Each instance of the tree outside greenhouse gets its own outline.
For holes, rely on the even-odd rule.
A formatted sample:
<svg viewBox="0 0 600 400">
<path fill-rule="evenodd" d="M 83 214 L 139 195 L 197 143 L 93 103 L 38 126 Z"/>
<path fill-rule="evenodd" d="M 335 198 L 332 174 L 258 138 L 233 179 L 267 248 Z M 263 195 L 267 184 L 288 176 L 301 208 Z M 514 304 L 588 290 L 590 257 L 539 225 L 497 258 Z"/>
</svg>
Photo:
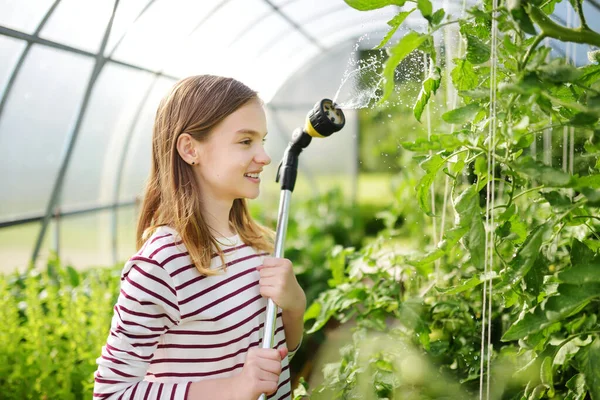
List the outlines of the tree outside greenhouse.
<svg viewBox="0 0 600 400">
<path fill-rule="evenodd" d="M 600 9 L 596 2 L 547 0 L 521 1 L 487 0 L 450 9 L 450 2 L 391 0 L 345 0 L 344 7 L 366 13 L 381 9 L 394 11 L 380 44 L 362 53 L 357 65 L 368 65 L 356 87 L 371 94 L 358 113 L 360 131 L 357 157 L 363 172 L 385 174 L 391 188 L 390 201 L 349 203 L 347 189 L 337 189 L 295 201 L 289 223 L 285 251 L 308 298 L 303 344 L 291 363 L 294 399 L 600 399 L 600 214 L 600 54 L 600 34 L 591 15 Z M 45 268 L 33 267 L 0 277 L 0 315 L 5 324 L 0 334 L 0 385 L 4 398 L 91 398 L 96 360 L 108 333 L 113 307 L 118 296 L 122 263 L 113 267 L 76 269 L 51 256 Z M 276 208 L 255 206 L 253 211 L 267 226 L 276 226 Z M 585 48 L 590 60 L 582 63 L 576 59 L 576 48 Z M 568 18 L 560 20 L 560 10 L 568 10 Z"/>
</svg>

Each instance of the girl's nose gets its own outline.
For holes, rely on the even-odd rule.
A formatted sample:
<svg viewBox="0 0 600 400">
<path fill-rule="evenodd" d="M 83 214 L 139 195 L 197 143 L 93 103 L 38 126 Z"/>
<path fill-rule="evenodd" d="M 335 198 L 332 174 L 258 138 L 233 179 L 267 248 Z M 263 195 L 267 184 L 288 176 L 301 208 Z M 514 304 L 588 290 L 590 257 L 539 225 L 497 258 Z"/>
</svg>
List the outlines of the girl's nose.
<svg viewBox="0 0 600 400">
<path fill-rule="evenodd" d="M 271 164 L 271 159 L 269 156 L 266 152 L 264 147 L 261 147 L 261 148 L 259 152 L 255 157 L 255 161 L 260 164 L 267 165 Z"/>
</svg>

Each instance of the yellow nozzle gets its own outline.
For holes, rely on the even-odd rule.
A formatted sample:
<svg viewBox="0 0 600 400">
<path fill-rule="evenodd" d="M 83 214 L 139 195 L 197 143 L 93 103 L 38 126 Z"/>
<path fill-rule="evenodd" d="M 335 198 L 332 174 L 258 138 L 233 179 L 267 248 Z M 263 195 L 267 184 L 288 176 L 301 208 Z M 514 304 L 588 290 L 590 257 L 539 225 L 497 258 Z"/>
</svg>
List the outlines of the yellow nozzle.
<svg viewBox="0 0 600 400">
<path fill-rule="evenodd" d="M 337 108 L 336 104 L 328 99 L 323 99 L 315 104 L 312 110 L 307 115 L 305 123 L 304 131 L 312 137 L 324 138 L 342 129 L 345 123 L 345 117 L 341 109 Z"/>
</svg>

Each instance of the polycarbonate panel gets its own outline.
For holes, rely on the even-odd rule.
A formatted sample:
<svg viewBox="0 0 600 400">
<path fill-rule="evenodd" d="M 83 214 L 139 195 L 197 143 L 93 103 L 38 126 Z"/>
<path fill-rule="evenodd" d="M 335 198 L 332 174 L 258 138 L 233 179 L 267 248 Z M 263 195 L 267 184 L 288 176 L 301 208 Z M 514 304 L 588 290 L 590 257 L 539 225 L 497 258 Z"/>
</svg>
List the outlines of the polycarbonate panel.
<svg viewBox="0 0 600 400">
<path fill-rule="evenodd" d="M 0 253 L 2 257 L 0 264 L 0 274 L 11 273 L 17 270 L 24 271 L 29 264 L 35 243 L 40 230 L 40 222 L 35 222 L 0 229 Z M 37 264 L 37 266 L 43 266 L 48 258 L 52 244 L 52 235 L 54 231 L 54 223 L 51 223 L 48 228 L 48 233 L 43 241 Z"/>
<path fill-rule="evenodd" d="M 207 73 L 219 75 L 225 75 L 224 70 L 228 63 L 226 55 L 229 51 L 229 46 L 236 41 L 243 38 L 246 32 L 253 29 L 255 24 L 261 23 L 264 18 L 272 13 L 272 9 L 263 0 L 233 0 L 226 3 L 220 8 L 191 35 L 179 43 L 175 44 L 177 48 L 173 57 L 165 60 L 164 68 L 167 73 L 177 76 L 183 76 Z M 260 45 L 256 43 L 252 45 Z"/>
<path fill-rule="evenodd" d="M 289 4 L 294 3 L 301 3 L 301 1 L 297 0 L 270 0 L 270 2 L 279 7 L 283 7 Z"/>
<path fill-rule="evenodd" d="M 219 3 L 212 1 L 168 0 L 170 1 L 156 0 L 128 31 L 120 45 L 116 49 L 113 58 L 123 61 L 155 70 L 160 70 L 170 58 L 177 54 L 178 47 L 189 35 L 193 33 L 194 29 Z"/>
<path fill-rule="evenodd" d="M 72 266 L 79 269 L 100 266 L 109 266 L 113 264 L 112 255 L 112 230 L 111 226 L 112 220 L 112 211 L 101 211 L 95 213 L 75 216 L 63 217 L 60 222 L 60 257 L 63 264 Z"/>
<path fill-rule="evenodd" d="M 105 51 L 105 55 L 111 54 L 117 44 L 135 22 L 136 19 L 144 9 L 145 6 L 155 0 L 121 0 L 119 2 Z"/>
<path fill-rule="evenodd" d="M 278 36 L 295 31 L 293 27 L 277 13 L 272 13 L 264 20 L 231 46 L 227 59 L 227 63 L 224 67 L 225 74 L 235 77 L 260 92 L 262 97 L 268 100 L 274 92 L 276 86 L 280 80 L 280 75 L 285 74 L 285 70 L 290 66 L 289 59 L 265 57 L 264 52 L 269 50 L 263 46 L 275 40 Z"/>
<path fill-rule="evenodd" d="M 317 53 L 321 50 L 310 42 L 304 35 L 295 30 L 287 35 L 287 40 L 283 41 L 276 41 L 271 47 L 267 48 L 253 60 L 253 68 L 241 69 L 237 74 L 242 80 L 258 90 L 261 96 L 265 101 L 269 101 L 277 90 L 285 80 Z"/>
<path fill-rule="evenodd" d="M 132 126 L 134 116 L 151 81 L 151 74 L 109 63 L 104 68 L 95 86 L 67 171 L 61 199 L 61 207 L 68 209 L 73 207 L 92 206 L 100 204 L 111 204 L 113 200 L 118 165 L 127 135 Z"/>
<path fill-rule="evenodd" d="M 81 102 L 93 65 L 91 58 L 46 47 L 34 45 L 19 72 L 12 90 L 8 98 L 0 123 L 0 188 L 0 219 L 34 213 L 41 213 L 45 211 L 66 144 L 65 139 L 74 121 L 78 107 Z"/>
<path fill-rule="evenodd" d="M 320 20 L 322 24 L 328 24 L 332 22 L 332 13 L 338 10 L 350 8 L 349 6 L 342 1 L 341 2 L 333 1 L 335 2 L 318 0 L 305 0 L 301 1 L 294 1 L 280 6 L 281 11 L 288 16 L 302 27 L 304 23 Z"/>
<path fill-rule="evenodd" d="M 114 1 L 102 0 L 104 1 L 90 0 L 62 0 L 54 12 L 41 32 L 40 37 L 94 53 L 98 52 L 110 18 L 114 5 Z"/>
<path fill-rule="evenodd" d="M 0 36 L 0 59 L 3 60 L 0 64 L 0 101 L 4 93 L 5 87 L 10 76 L 14 68 L 26 45 L 24 41 L 3 36 Z"/>
<path fill-rule="evenodd" d="M 175 83 L 173 80 L 161 77 L 155 84 L 146 102 L 135 127 L 126 155 L 124 167 L 122 173 L 122 178 L 119 201 L 129 201 L 137 197 L 141 198 L 143 194 L 143 190 L 150 170 L 152 130 L 155 116 L 158 105 L 162 98 Z"/>
<path fill-rule="evenodd" d="M 364 35 L 366 35 L 362 40 L 368 39 L 370 41 L 374 41 L 374 38 L 382 39 L 389 30 L 389 26 L 383 21 L 376 21 L 368 23 L 344 26 L 333 32 L 326 35 L 324 40 L 324 44 L 329 47 L 333 47 L 339 43 L 350 40 L 355 42 Z"/>
<path fill-rule="evenodd" d="M 138 207 L 132 206 L 119 208 L 117 211 L 117 263 L 123 263 L 131 257 L 137 251 L 136 242 L 137 218 L 139 212 Z"/>
<path fill-rule="evenodd" d="M 33 33 L 54 1 L 52 0 L 0 0 L 0 25 L 27 33 Z"/>
</svg>

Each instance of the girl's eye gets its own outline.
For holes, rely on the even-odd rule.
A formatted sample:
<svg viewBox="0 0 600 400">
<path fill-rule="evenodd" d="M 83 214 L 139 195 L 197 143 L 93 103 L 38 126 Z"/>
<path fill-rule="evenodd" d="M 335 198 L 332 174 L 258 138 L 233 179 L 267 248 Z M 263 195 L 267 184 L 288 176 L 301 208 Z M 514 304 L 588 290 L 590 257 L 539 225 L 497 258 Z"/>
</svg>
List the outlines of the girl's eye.
<svg viewBox="0 0 600 400">
<path fill-rule="evenodd" d="M 239 143 L 246 145 L 250 145 L 251 143 L 251 139 L 246 139 L 242 141 Z"/>
</svg>

